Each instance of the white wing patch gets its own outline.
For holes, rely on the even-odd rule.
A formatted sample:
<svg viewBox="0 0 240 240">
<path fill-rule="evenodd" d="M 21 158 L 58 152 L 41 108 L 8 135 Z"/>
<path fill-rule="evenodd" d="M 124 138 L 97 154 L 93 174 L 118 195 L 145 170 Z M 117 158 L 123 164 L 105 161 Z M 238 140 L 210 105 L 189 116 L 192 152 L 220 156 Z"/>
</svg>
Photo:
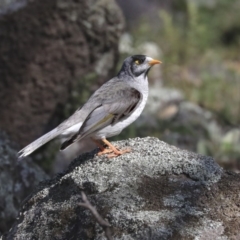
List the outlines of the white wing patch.
<svg viewBox="0 0 240 240">
<path fill-rule="evenodd" d="M 77 123 L 79 124 L 76 124 L 70 127 L 63 132 L 61 134 L 62 138 L 63 137 L 71 136 L 79 132 L 79 130 L 82 125 L 82 123 Z"/>
</svg>

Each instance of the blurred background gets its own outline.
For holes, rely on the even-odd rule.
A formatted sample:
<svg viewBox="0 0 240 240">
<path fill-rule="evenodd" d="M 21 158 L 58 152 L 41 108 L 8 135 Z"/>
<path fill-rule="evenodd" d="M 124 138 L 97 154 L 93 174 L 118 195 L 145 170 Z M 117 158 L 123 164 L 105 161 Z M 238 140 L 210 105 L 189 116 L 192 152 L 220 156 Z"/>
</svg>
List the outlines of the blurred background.
<svg viewBox="0 0 240 240">
<path fill-rule="evenodd" d="M 136 137 L 155 136 L 168 143 L 189 150 L 214 157 L 219 164 L 228 169 L 240 170 L 240 23 L 239 19 L 240 1 L 234 0 L 134 0 L 128 1 L 122 0 L 68 1 L 60 0 L 48 1 L 0 0 L 0 71 L 1 75 L 0 90 L 1 101 L 0 106 L 0 128 L 17 144 L 19 149 L 53 128 L 70 115 L 104 82 L 114 76 L 127 56 L 135 54 L 145 54 L 161 60 L 163 64 L 152 69 L 149 76 L 150 88 L 149 100 L 142 116 L 114 140 Z M 62 171 L 75 155 L 67 156 L 57 154 L 59 143 L 52 143 L 33 154 L 35 161 L 49 173 Z M 63 158 L 69 159 L 62 167 Z M 82 148 L 87 152 L 86 143 Z"/>
<path fill-rule="evenodd" d="M 141 119 L 123 133 L 124 137 L 142 136 L 156 136 L 162 140 L 179 147 L 214 157 L 219 164 L 228 169 L 240 171 L 240 43 L 240 23 L 239 19 L 240 1 L 234 0 L 172 0 L 168 1 L 158 0 L 153 1 L 143 0 L 134 0 L 130 1 L 116 0 L 124 13 L 126 21 L 125 33 L 121 36 L 119 48 L 122 60 L 126 55 L 138 52 L 143 52 L 162 60 L 163 64 L 157 69 L 152 69 L 150 77 L 150 95 L 148 104 Z"/>
<path fill-rule="evenodd" d="M 149 75 L 150 86 L 148 103 L 141 117 L 133 124 L 122 132 L 115 140 L 136 137 L 154 136 L 172 145 L 185 149 L 214 157 L 217 162 L 226 169 L 240 172 L 240 23 L 239 19 L 240 1 L 234 0 L 115 0 L 0 0 L 0 169 L 0 234 L 8 230 L 16 217 L 22 200 L 37 186 L 38 182 L 44 180 L 50 175 L 63 171 L 76 155 L 96 147 L 87 142 L 78 144 L 65 154 L 59 154 L 59 141 L 51 142 L 20 162 L 17 162 L 17 151 L 56 126 L 78 109 L 99 86 L 116 74 L 125 58 L 134 54 L 145 54 L 162 61 L 161 66 L 154 66 Z"/>
</svg>

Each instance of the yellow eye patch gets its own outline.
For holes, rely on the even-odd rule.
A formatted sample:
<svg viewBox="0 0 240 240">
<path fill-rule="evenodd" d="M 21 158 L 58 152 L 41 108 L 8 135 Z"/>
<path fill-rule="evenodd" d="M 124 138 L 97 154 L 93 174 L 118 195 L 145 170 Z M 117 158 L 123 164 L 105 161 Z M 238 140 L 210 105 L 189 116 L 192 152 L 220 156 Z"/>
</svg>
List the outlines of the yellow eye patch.
<svg viewBox="0 0 240 240">
<path fill-rule="evenodd" d="M 139 60 L 135 60 L 135 62 L 138 66 L 140 63 L 140 61 Z"/>
</svg>

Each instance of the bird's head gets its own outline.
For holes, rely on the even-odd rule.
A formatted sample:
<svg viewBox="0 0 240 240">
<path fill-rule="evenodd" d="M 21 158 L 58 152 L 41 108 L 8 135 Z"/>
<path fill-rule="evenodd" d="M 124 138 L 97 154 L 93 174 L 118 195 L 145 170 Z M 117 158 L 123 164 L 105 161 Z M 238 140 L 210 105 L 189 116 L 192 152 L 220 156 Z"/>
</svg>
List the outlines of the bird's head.
<svg viewBox="0 0 240 240">
<path fill-rule="evenodd" d="M 122 67 L 118 75 L 123 76 L 127 74 L 133 77 L 138 77 L 142 75 L 143 75 L 144 79 L 146 77 L 148 72 L 153 65 L 162 63 L 161 62 L 161 61 L 153 59 L 153 58 L 143 55 L 134 55 L 125 59 L 123 63 Z"/>
</svg>

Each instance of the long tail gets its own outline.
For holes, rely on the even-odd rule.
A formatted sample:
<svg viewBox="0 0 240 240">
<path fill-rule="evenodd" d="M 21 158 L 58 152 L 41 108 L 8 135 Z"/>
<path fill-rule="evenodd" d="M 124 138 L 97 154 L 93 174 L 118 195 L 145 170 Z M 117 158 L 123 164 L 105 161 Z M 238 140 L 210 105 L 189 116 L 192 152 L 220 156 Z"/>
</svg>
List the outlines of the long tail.
<svg viewBox="0 0 240 240">
<path fill-rule="evenodd" d="M 28 145 L 20 151 L 18 153 L 19 159 L 27 156 L 51 140 L 56 137 L 60 134 L 59 130 L 56 128 L 51 131 L 47 133 L 33 142 Z"/>
</svg>

